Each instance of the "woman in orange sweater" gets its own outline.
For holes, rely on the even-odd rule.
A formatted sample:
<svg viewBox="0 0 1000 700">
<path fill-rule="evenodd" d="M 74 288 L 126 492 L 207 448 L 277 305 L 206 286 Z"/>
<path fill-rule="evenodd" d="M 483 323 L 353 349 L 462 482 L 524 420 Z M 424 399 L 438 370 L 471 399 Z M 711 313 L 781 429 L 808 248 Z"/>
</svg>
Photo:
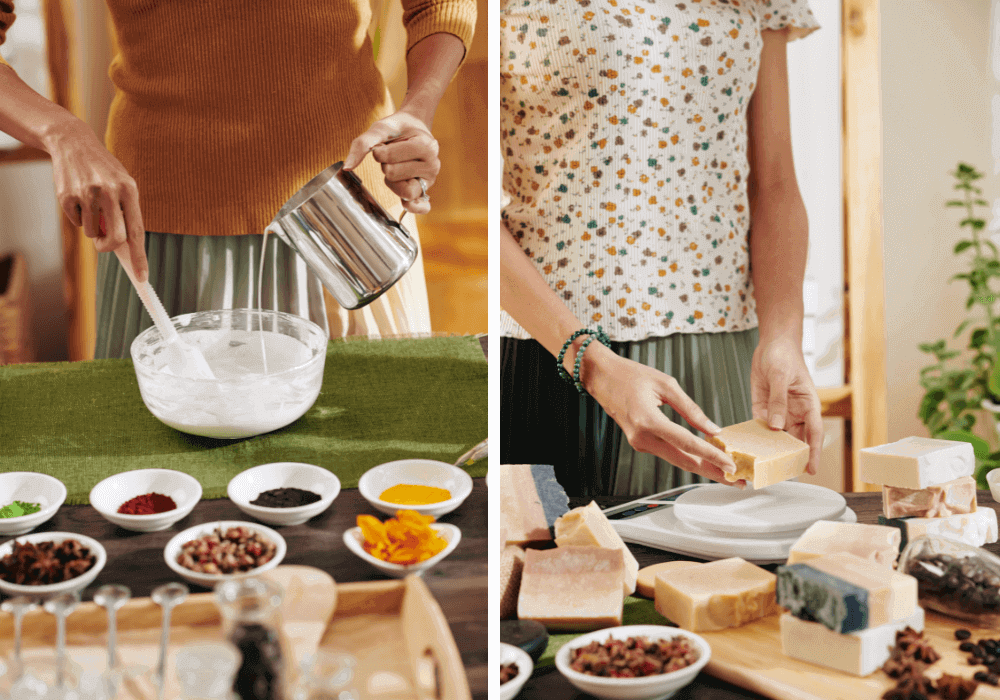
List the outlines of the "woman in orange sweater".
<svg viewBox="0 0 1000 700">
<path fill-rule="evenodd" d="M 337 160 L 344 160 L 389 211 L 423 213 L 431 207 L 426 192 L 441 168 L 431 127 L 436 107 L 471 42 L 476 13 L 475 0 L 402 0 L 407 38 L 408 92 L 395 112 L 376 64 L 367 31 L 372 10 L 364 0 L 309 2 L 277 0 L 266 5 L 246 0 L 210 4 L 194 0 L 107 0 L 120 48 L 109 70 L 116 89 L 109 116 L 105 146 L 84 122 L 29 88 L 8 65 L 0 65 L 0 130 L 51 155 L 56 194 L 65 214 L 91 238 L 99 252 L 96 357 L 127 357 L 132 339 L 151 323 L 112 251 L 125 244 L 141 281 L 148 277 L 171 316 L 199 310 L 255 306 L 263 229 L 285 201 L 313 176 Z M 365 309 L 327 314 L 319 281 L 286 245 L 270 237 L 265 255 L 264 306 L 308 317 L 334 334 L 427 332 L 430 328 L 421 259 L 388 293 Z M 0 0 L 0 44 L 14 18 L 13 0 Z"/>
</svg>

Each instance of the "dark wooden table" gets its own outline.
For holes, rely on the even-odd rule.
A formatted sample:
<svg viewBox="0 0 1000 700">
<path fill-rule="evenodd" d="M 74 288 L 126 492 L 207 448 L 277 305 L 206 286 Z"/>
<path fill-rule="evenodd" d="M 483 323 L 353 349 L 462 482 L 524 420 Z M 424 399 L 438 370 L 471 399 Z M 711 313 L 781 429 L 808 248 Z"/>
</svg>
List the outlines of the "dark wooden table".
<svg viewBox="0 0 1000 700">
<path fill-rule="evenodd" d="M 459 526 L 462 536 L 458 548 L 423 576 L 442 609 L 462 657 L 473 698 L 487 700 L 487 491 L 484 478 L 474 479 L 473 492 L 457 510 L 439 519 Z M 166 544 L 177 532 L 195 525 L 216 520 L 251 520 L 227 499 L 200 502 L 191 514 L 166 531 L 155 533 L 133 533 L 111 524 L 90 506 L 63 506 L 55 517 L 39 528 L 37 532 L 60 531 L 83 534 L 100 541 L 107 551 L 108 563 L 82 597 L 89 601 L 98 586 L 109 583 L 126 584 L 134 597 L 146 597 L 158 585 L 178 579 L 164 561 L 163 551 Z M 344 489 L 328 510 L 302 525 L 276 528 L 288 544 L 284 564 L 308 565 L 326 571 L 338 582 L 381 580 L 386 578 L 348 550 L 342 540 L 343 531 L 356 525 L 357 514 L 370 514 L 385 518 L 364 500 L 357 489 Z M 192 593 L 208 590 L 192 586 Z"/>
<path fill-rule="evenodd" d="M 552 665 L 536 671 L 523 688 L 518 700 L 555 700 L 591 697 L 577 691 Z M 692 684 L 682 689 L 674 696 L 674 700 L 763 700 L 764 696 L 705 674 L 701 673 Z M 881 493 L 844 493 L 849 507 L 855 511 L 860 523 L 877 524 L 878 517 L 882 512 Z M 692 560 L 691 558 L 631 543 L 629 547 L 638 561 L 640 568 L 662 561 L 677 560 Z M 978 491 L 979 507 L 992 507 L 1000 513 L 1000 505 L 994 501 L 989 491 Z M 604 508 L 623 503 L 633 499 L 605 498 L 596 500 Z M 570 507 L 585 505 L 591 499 L 570 499 Z M 1000 556 L 1000 544 L 989 544 L 985 548 Z M 773 571 L 777 565 L 764 567 Z"/>
</svg>

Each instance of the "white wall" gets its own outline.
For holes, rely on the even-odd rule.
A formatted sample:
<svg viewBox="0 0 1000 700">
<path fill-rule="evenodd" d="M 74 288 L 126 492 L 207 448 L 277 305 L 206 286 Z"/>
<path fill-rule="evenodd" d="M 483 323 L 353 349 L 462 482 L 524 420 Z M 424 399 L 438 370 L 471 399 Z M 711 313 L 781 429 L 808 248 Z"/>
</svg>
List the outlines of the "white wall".
<svg viewBox="0 0 1000 700">
<path fill-rule="evenodd" d="M 928 434 L 916 414 L 923 391 L 919 385 L 919 372 L 931 357 L 919 352 L 916 344 L 950 337 L 965 313 L 966 284 L 947 282 L 952 275 L 965 269 L 965 261 L 951 253 L 954 243 L 963 236 L 957 225 L 963 210 L 943 206 L 952 195 L 950 173 L 961 159 L 988 174 L 980 181 L 987 201 L 1000 195 L 1000 178 L 992 173 L 990 99 L 1000 88 L 991 74 L 989 52 L 991 3 L 987 0 L 881 0 L 883 152 L 883 226 L 887 337 L 888 439 Z M 981 418 L 976 429 L 988 436 L 987 421 Z"/>
</svg>

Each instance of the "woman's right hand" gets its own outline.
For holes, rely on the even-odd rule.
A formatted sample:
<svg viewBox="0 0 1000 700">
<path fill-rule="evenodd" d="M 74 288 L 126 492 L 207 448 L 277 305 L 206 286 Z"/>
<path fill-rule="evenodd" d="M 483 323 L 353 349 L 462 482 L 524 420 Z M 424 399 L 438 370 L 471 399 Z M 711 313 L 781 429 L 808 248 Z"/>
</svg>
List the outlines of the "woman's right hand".
<svg viewBox="0 0 1000 700">
<path fill-rule="evenodd" d="M 717 434 L 721 429 L 709 420 L 702 410 L 682 389 L 674 377 L 642 364 L 622 357 L 595 341 L 585 351 L 581 365 L 581 379 L 585 388 L 619 426 L 631 446 L 637 451 L 653 454 L 682 469 L 725 484 L 735 485 L 725 480 L 722 472 L 735 473 L 736 465 L 729 455 L 667 418 L 660 407 L 668 404 L 692 426 L 709 435 Z M 734 484 L 743 488 L 745 482 L 741 479 Z M 572 360 L 568 360 L 567 370 L 572 371 Z"/>
<path fill-rule="evenodd" d="M 57 199 L 65 214 L 74 225 L 83 227 L 85 235 L 93 240 L 96 249 L 100 252 L 111 252 L 127 242 L 133 267 L 140 284 L 148 279 L 148 264 L 145 252 L 145 231 L 139 206 L 138 190 L 135 181 L 84 122 L 75 119 L 59 126 L 46 139 L 46 146 L 53 162 L 53 177 Z"/>
</svg>

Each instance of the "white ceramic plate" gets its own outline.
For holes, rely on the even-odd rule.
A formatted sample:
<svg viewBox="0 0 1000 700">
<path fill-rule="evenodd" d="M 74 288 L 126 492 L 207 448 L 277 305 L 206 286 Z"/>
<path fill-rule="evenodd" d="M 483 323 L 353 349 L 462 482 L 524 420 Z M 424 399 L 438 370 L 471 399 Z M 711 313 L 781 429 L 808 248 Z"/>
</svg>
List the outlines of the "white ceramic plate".
<svg viewBox="0 0 1000 700">
<path fill-rule="evenodd" d="M 633 625 L 604 629 L 582 635 L 564 645 L 556 654 L 555 664 L 560 673 L 574 686 L 585 693 L 607 700 L 661 700 L 673 696 L 676 691 L 692 682 L 711 657 L 711 648 L 706 640 L 693 632 L 661 625 Z M 593 641 L 604 642 L 609 638 L 624 639 L 639 636 L 660 639 L 669 639 L 680 636 L 689 639 L 698 648 L 699 658 L 695 663 L 673 672 L 636 678 L 612 678 L 595 676 L 575 671 L 570 668 L 570 652 Z"/>
<path fill-rule="evenodd" d="M 410 565 L 401 565 L 383 561 L 371 555 L 364 550 L 363 543 L 364 539 L 358 526 L 344 531 L 343 538 L 346 546 L 356 555 L 369 563 L 383 573 L 394 578 L 403 578 L 408 575 L 413 574 L 420 576 L 427 570 L 435 565 L 451 553 L 458 544 L 461 538 L 461 533 L 458 527 L 445 523 L 435 523 L 431 525 L 448 543 L 444 550 L 424 561 Z"/>
<path fill-rule="evenodd" d="M 437 518 L 456 509 L 471 493 L 473 485 L 472 479 L 465 470 L 446 463 L 427 459 L 409 459 L 390 462 L 374 467 L 363 474 L 358 483 L 359 492 L 373 507 L 385 514 L 394 515 L 401 509 L 408 509 Z M 380 500 L 379 496 L 386 489 L 399 484 L 425 485 L 446 489 L 450 492 L 451 498 L 443 502 L 424 505 L 402 505 Z"/>
<path fill-rule="evenodd" d="M 66 487 L 59 479 L 42 473 L 18 471 L 0 474 L 0 508 L 16 500 L 27 503 L 37 503 L 41 507 L 38 512 L 17 517 L 0 519 L 0 535 L 21 535 L 29 532 L 55 515 L 65 500 L 67 493 Z"/>
<path fill-rule="evenodd" d="M 786 561 L 791 547 L 804 531 L 796 533 L 786 533 L 768 537 L 738 538 L 697 529 L 680 522 L 670 506 L 634 518 L 611 521 L 613 527 L 625 541 L 706 560 L 715 560 L 738 556 L 750 562 L 760 564 Z M 857 515 L 848 507 L 837 521 L 850 523 L 857 522 Z"/>
<path fill-rule="evenodd" d="M 247 576 L 254 576 L 277 567 L 283 559 L 287 550 L 286 542 L 277 532 L 260 524 L 238 521 L 212 521 L 191 527 L 179 533 L 170 540 L 164 549 L 164 559 L 169 568 L 182 578 L 190 583 L 212 589 L 219 582 Z M 274 557 L 265 564 L 249 571 L 230 574 L 209 574 L 196 572 L 186 568 L 177 563 L 177 558 L 184 544 L 220 528 L 224 531 L 229 528 L 242 526 L 273 542 L 277 548 Z"/>
<path fill-rule="evenodd" d="M 842 495 L 825 487 L 792 481 L 785 481 L 757 490 L 749 489 L 743 490 L 720 484 L 712 484 L 685 492 L 676 499 L 674 509 L 677 519 L 688 525 L 733 537 L 741 537 L 782 533 L 800 533 L 817 520 L 837 520 L 846 510 L 846 501 Z"/>
<path fill-rule="evenodd" d="M 311 464 L 292 462 L 281 462 L 259 465 L 240 473 L 229 482 L 227 490 L 228 496 L 239 509 L 248 515 L 270 525 L 287 526 L 302 524 L 329 508 L 341 489 L 340 479 L 329 470 Z M 288 508 L 276 508 L 253 505 L 250 501 L 255 500 L 262 492 L 283 487 L 293 487 L 310 491 L 321 496 L 320 500 L 310 504 Z"/>
<path fill-rule="evenodd" d="M 183 472 L 167 469 L 140 469 L 121 473 L 105 478 L 90 491 L 89 502 L 108 521 L 124 529 L 139 532 L 152 532 L 165 530 L 189 515 L 202 496 L 202 488 L 197 479 Z M 177 508 L 162 513 L 143 515 L 118 514 L 118 508 L 125 502 L 137 496 L 155 492 L 168 496 L 175 502 Z"/>
<path fill-rule="evenodd" d="M 81 575 L 60 583 L 44 585 L 20 585 L 0 580 L 0 591 L 9 596 L 25 595 L 36 598 L 48 598 L 65 592 L 84 589 L 96 578 L 107 562 L 107 554 L 100 542 L 84 535 L 65 532 L 41 532 L 17 537 L 0 545 L 0 559 L 12 553 L 14 542 L 27 543 L 37 543 L 50 541 L 58 543 L 74 538 L 95 555 L 94 565 Z"/>
<path fill-rule="evenodd" d="M 501 685 L 495 696 L 497 700 L 511 700 L 518 694 L 533 671 L 533 663 L 531 657 L 520 648 L 506 643 L 500 643 L 500 655 L 499 664 L 515 663 L 518 669 L 518 675 L 506 683 Z"/>
</svg>

